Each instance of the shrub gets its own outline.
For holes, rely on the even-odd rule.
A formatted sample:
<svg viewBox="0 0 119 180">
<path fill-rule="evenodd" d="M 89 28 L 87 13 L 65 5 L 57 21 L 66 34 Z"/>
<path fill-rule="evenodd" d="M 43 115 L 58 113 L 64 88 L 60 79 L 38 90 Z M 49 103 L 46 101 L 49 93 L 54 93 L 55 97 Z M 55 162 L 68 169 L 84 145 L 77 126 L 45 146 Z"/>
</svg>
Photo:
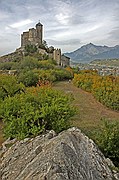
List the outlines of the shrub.
<svg viewBox="0 0 119 180">
<path fill-rule="evenodd" d="M 21 139 L 26 137 L 33 136 L 39 134 L 45 130 L 48 130 L 52 129 L 56 131 L 57 132 L 59 132 L 67 128 L 69 125 L 68 121 L 71 116 L 75 113 L 75 110 L 70 104 L 72 100 L 72 97 L 68 95 L 62 95 L 62 93 L 58 91 L 50 89 L 51 88 L 38 88 L 33 87 L 35 88 L 28 88 L 28 90 L 27 94 L 24 93 L 15 95 L 14 97 L 7 97 L 1 105 L 0 111 L 0 115 L 3 119 L 5 126 L 4 132 L 6 137 L 16 138 L 14 137 L 16 137 Z"/>
<path fill-rule="evenodd" d="M 115 110 L 119 110 L 119 77 L 109 76 L 103 76 L 105 77 L 100 76 L 95 72 L 97 71 L 84 70 L 86 71 L 82 71 L 78 74 L 75 74 L 73 79 L 73 83 L 78 87 L 82 88 L 82 89 L 92 93 L 96 99 L 108 107 L 113 109 Z"/>
<path fill-rule="evenodd" d="M 26 44 L 25 49 L 28 54 L 37 52 L 37 47 L 34 45 L 27 45 Z"/>
<path fill-rule="evenodd" d="M 37 59 L 33 57 L 29 56 L 28 56 L 24 57 L 24 59 L 19 63 L 19 67 L 17 68 L 22 69 L 31 70 L 39 67 L 39 63 Z"/>
<path fill-rule="evenodd" d="M 39 61 L 39 68 L 44 69 L 54 69 L 55 66 L 54 65 L 52 61 L 50 60 L 41 60 L 43 61 Z"/>
<path fill-rule="evenodd" d="M 39 79 L 38 75 L 31 71 L 25 71 L 21 72 L 18 76 L 18 82 L 22 82 L 26 87 L 31 86 L 36 86 L 37 83 Z"/>
<path fill-rule="evenodd" d="M 12 65 L 13 67 L 15 63 L 13 62 L 2 62 L 4 63 L 0 63 L 0 70 L 11 70 L 12 69 Z"/>
<path fill-rule="evenodd" d="M 119 166 L 119 123 L 115 122 L 110 122 L 105 120 L 105 122 L 104 120 L 101 128 L 99 132 L 96 137 L 97 138 L 96 141 L 98 145 L 106 157 L 110 158 L 114 163 L 117 166 Z"/>
<path fill-rule="evenodd" d="M 63 69 L 53 69 L 45 70 L 41 69 L 43 70 L 34 70 L 35 73 L 39 75 L 39 79 L 41 83 L 41 81 L 44 82 L 49 81 L 51 83 L 56 81 L 65 80 L 71 79 L 73 76 L 71 72 L 67 70 Z"/>
<path fill-rule="evenodd" d="M 4 98 L 9 96 L 13 96 L 17 93 L 19 93 L 23 91 L 24 91 L 24 85 L 22 83 L 18 83 L 17 80 L 18 79 L 14 76 L 6 75 L 0 75 L 0 99 L 4 99 Z"/>
<path fill-rule="evenodd" d="M 56 70 L 52 71 L 52 73 L 55 77 L 57 81 L 66 80 L 74 78 L 73 77 L 72 72 L 69 71 L 64 69 L 54 69 Z"/>
</svg>

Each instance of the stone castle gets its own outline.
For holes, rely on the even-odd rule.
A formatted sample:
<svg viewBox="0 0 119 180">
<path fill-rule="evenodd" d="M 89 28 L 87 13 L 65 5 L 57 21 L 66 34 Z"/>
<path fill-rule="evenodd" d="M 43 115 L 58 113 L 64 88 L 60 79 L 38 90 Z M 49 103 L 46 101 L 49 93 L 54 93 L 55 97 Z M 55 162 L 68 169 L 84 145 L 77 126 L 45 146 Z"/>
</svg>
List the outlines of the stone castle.
<svg viewBox="0 0 119 180">
<path fill-rule="evenodd" d="M 34 28 L 29 29 L 29 31 L 25 32 L 24 31 L 22 35 L 21 33 L 21 47 L 23 47 L 30 44 L 39 46 L 40 45 L 42 44 L 43 32 L 43 25 L 39 22 L 40 23 L 36 24 L 36 29 Z"/>
<path fill-rule="evenodd" d="M 58 67 L 59 66 L 65 67 L 70 65 L 70 58 L 64 55 L 61 55 L 61 49 L 56 49 L 54 48 L 52 52 L 53 53 L 47 53 L 46 50 L 45 50 L 39 47 L 42 45 L 43 41 L 43 26 L 40 22 L 36 24 L 36 28 L 30 28 L 29 31 L 25 32 L 24 31 L 22 35 L 21 33 L 21 48 L 23 48 L 28 45 L 33 45 L 37 46 L 39 53 L 44 54 L 50 55 L 48 56 L 53 59 L 57 62 Z"/>
</svg>

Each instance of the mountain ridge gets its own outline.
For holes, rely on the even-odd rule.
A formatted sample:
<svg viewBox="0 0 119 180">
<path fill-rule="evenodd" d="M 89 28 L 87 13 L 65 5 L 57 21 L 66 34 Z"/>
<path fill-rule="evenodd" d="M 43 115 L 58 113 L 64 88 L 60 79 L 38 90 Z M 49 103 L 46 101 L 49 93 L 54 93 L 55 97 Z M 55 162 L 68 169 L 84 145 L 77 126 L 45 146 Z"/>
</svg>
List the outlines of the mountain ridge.
<svg viewBox="0 0 119 180">
<path fill-rule="evenodd" d="M 88 63 L 92 61 L 92 60 L 101 59 L 108 59 L 119 58 L 119 45 L 113 46 L 115 47 L 102 46 L 94 45 L 93 43 L 89 43 L 89 44 L 84 45 L 76 50 L 72 52 L 68 53 L 64 53 L 65 55 L 70 57 L 72 61 L 78 62 L 81 63 L 86 63 L 84 62 Z"/>
</svg>

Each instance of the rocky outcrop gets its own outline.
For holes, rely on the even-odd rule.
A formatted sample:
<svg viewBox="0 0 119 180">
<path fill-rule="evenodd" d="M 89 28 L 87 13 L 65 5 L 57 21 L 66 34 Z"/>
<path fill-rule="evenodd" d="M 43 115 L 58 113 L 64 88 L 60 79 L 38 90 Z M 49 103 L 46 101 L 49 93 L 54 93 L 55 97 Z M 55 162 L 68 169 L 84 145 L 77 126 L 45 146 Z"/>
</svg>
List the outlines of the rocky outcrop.
<svg viewBox="0 0 119 180">
<path fill-rule="evenodd" d="M 94 142 L 82 133 L 78 128 L 72 128 L 62 132 L 57 136 L 53 130 L 44 135 L 38 136 L 34 138 L 30 139 L 26 139 L 22 141 L 18 141 L 14 144 L 8 149 L 4 147 L 4 149 L 1 155 L 0 175 L 2 180 L 113 180 L 115 179 L 111 171 L 108 166 L 108 164 L 104 156 L 97 147 Z M 4 145 L 5 147 L 5 142 Z"/>
</svg>

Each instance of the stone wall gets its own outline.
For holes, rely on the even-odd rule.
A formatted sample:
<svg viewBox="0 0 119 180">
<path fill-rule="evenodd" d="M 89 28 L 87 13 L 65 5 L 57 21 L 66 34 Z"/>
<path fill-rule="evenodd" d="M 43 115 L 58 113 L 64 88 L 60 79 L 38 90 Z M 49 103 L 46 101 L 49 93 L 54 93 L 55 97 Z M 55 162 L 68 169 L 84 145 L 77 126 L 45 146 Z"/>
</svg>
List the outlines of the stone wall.
<svg viewBox="0 0 119 180">
<path fill-rule="evenodd" d="M 22 47 L 28 45 L 29 43 L 29 32 L 23 32 L 23 34 L 21 34 L 21 45 Z"/>
<path fill-rule="evenodd" d="M 70 58 L 64 55 L 62 55 L 61 58 L 61 66 L 63 67 L 70 66 Z"/>
</svg>

